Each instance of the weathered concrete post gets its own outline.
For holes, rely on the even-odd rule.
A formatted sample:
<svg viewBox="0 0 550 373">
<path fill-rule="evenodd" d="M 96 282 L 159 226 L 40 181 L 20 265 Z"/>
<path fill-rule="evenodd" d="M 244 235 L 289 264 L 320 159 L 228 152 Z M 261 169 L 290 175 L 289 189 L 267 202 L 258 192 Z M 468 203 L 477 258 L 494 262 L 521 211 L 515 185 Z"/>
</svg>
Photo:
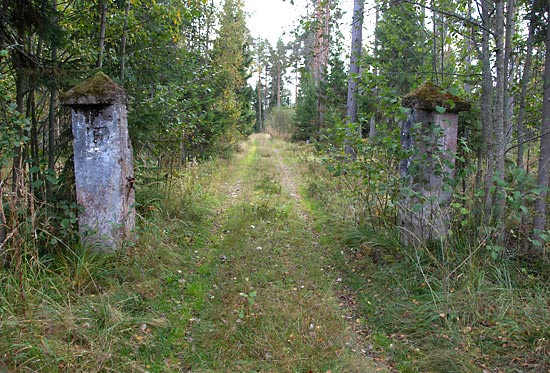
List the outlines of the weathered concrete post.
<svg viewBox="0 0 550 373">
<path fill-rule="evenodd" d="M 61 102 L 71 108 L 72 120 L 72 130 L 74 138 L 74 156 L 77 202 L 84 209 L 79 215 L 79 229 L 82 239 L 98 251 L 116 251 L 121 242 L 129 238 L 135 225 L 133 153 L 127 127 L 127 96 L 126 91 L 105 74 L 100 72 L 84 82 L 61 95 Z"/>
<path fill-rule="evenodd" d="M 401 161 L 400 171 L 404 184 L 400 199 L 400 224 L 405 242 L 415 243 L 437 240 L 446 236 L 450 227 L 450 203 L 452 196 L 452 183 L 455 173 L 455 159 L 457 147 L 458 112 L 469 110 L 470 104 L 456 96 L 446 93 L 432 83 L 427 82 L 403 98 L 403 106 L 411 109 L 406 120 L 401 127 L 401 141 L 403 149 L 409 152 L 409 157 Z"/>
</svg>

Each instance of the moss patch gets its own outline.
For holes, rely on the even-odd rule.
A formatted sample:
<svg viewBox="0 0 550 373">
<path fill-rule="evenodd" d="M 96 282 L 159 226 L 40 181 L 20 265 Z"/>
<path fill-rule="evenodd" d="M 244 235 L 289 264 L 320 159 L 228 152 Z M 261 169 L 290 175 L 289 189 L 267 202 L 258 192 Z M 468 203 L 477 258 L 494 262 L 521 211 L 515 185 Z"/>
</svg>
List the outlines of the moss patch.
<svg viewBox="0 0 550 373">
<path fill-rule="evenodd" d="M 417 109 L 435 111 L 437 106 L 445 108 L 447 112 L 453 112 L 468 111 L 471 107 L 470 103 L 456 96 L 445 91 L 430 81 L 424 83 L 404 97 L 402 102 L 403 106 Z"/>
<path fill-rule="evenodd" d="M 91 99 L 92 101 L 101 102 L 112 102 L 118 97 L 125 94 L 125 90 L 121 87 L 108 76 L 102 72 L 99 72 L 94 75 L 80 84 L 65 92 L 60 95 L 60 100 L 66 104 L 85 104 L 89 102 L 82 102 L 83 98 Z"/>
</svg>

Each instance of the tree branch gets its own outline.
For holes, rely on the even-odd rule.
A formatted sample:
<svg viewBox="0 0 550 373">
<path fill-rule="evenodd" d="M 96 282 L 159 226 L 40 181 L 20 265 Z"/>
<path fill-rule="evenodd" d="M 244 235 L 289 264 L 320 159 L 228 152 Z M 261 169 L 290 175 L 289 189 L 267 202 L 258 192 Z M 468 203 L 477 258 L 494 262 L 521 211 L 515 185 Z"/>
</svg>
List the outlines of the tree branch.
<svg viewBox="0 0 550 373">
<path fill-rule="evenodd" d="M 412 0 L 397 0 L 401 2 L 404 2 L 424 8 L 429 10 L 433 12 L 439 13 L 447 16 L 452 17 L 480 28 L 481 30 L 485 29 L 482 24 L 471 18 L 466 17 L 461 15 L 457 13 L 435 8 L 428 5 L 419 3 Z M 485 30 L 494 36 L 494 32 L 489 29 Z"/>
</svg>

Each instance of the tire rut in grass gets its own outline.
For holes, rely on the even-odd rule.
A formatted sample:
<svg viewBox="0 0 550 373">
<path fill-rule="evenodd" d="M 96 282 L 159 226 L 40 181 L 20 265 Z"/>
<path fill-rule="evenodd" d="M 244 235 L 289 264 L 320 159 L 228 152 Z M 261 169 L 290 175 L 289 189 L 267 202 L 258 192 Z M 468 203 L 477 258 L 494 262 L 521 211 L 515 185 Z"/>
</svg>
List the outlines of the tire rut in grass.
<svg viewBox="0 0 550 373">
<path fill-rule="evenodd" d="M 240 195 L 226 200 L 220 216 L 219 228 L 212 232 L 213 261 L 210 265 L 213 282 L 207 306 L 196 318 L 189 336 L 189 349 L 183 353 L 184 366 L 191 371 L 209 370 L 224 371 L 322 371 L 369 372 L 378 370 L 372 361 L 352 351 L 353 340 L 348 325 L 344 319 L 332 286 L 332 281 L 323 268 L 325 263 L 314 233 L 306 220 L 306 213 L 299 205 L 298 194 L 293 170 L 286 168 L 280 152 L 266 136 L 253 138 L 254 146 L 247 147 L 249 153 L 232 165 L 236 169 L 231 173 L 240 176 Z"/>
</svg>

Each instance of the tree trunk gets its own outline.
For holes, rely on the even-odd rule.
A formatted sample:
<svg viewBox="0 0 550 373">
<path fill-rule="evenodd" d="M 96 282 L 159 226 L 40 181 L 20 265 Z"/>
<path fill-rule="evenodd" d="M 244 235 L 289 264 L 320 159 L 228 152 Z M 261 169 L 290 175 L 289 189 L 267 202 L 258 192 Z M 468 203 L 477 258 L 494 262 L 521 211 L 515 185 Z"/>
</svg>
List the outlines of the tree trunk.
<svg viewBox="0 0 550 373">
<path fill-rule="evenodd" d="M 371 118 L 369 124 L 369 136 L 371 139 L 375 137 L 376 135 L 376 121 L 374 116 L 372 117 Z"/>
<path fill-rule="evenodd" d="M 466 50 L 465 63 L 466 71 L 469 72 L 471 68 L 472 57 L 472 53 L 474 48 L 474 36 L 475 34 L 473 26 L 470 26 L 470 34 L 466 38 Z M 469 78 L 464 82 L 464 89 L 467 95 L 471 95 L 471 84 Z M 471 2 L 468 2 L 468 18 L 472 18 L 472 7 Z"/>
<path fill-rule="evenodd" d="M 258 130 L 259 132 L 263 132 L 262 113 L 262 105 L 263 105 L 261 97 L 261 90 L 262 92 L 261 85 L 261 71 L 259 68 L 258 75 L 257 90 L 258 110 Z"/>
<path fill-rule="evenodd" d="M 490 33 L 491 26 L 490 13 L 490 0 L 482 0 L 482 21 L 483 25 L 482 36 L 482 49 L 481 53 L 482 67 L 482 82 L 481 105 L 482 136 L 484 141 L 487 146 L 484 154 L 480 148 L 479 160 L 485 159 L 486 163 L 486 169 L 484 193 L 485 198 L 483 219 L 486 224 L 491 216 L 492 206 L 492 196 L 490 191 L 494 181 L 494 177 L 493 130 L 493 82 L 491 66 Z M 482 167 L 478 167 L 477 181 L 481 181 Z M 481 161 L 481 165 L 485 162 Z"/>
<path fill-rule="evenodd" d="M 358 84 L 360 69 L 360 63 L 362 48 L 362 37 L 364 4 L 364 0 L 355 0 L 354 4 L 352 28 L 352 42 L 350 58 L 350 63 L 348 83 L 347 102 L 347 124 L 358 123 L 357 106 L 357 98 Z M 345 148 L 345 152 L 350 155 L 355 159 L 357 155 L 355 149 L 348 143 Z M 347 133 L 348 140 L 349 139 L 361 134 L 353 133 Z"/>
<path fill-rule="evenodd" d="M 99 0 L 100 16 L 100 32 L 99 37 L 98 54 L 98 58 L 96 64 L 96 68 L 102 68 L 103 64 L 104 47 L 106 30 L 107 16 L 107 9 L 108 9 L 106 0 Z"/>
<path fill-rule="evenodd" d="M 437 57 L 438 52 L 437 45 L 437 13 L 432 10 L 432 44 L 433 42 L 432 49 L 432 80 L 437 84 L 439 84 Z M 431 5 L 432 9 L 436 9 L 436 5 L 434 0 L 432 0 Z"/>
<path fill-rule="evenodd" d="M 539 167 L 537 181 L 540 193 L 535 202 L 535 213 L 533 223 L 535 241 L 540 245 L 534 245 L 533 249 L 537 253 L 541 253 L 542 245 L 540 233 L 545 229 L 547 201 L 550 170 L 550 27 L 547 26 L 545 44 L 546 49 L 544 79 L 544 89 L 541 131 L 540 150 Z M 549 4 L 546 9 L 550 8 Z"/>
<path fill-rule="evenodd" d="M 12 190 L 14 201 L 18 199 L 22 191 L 20 190 L 23 174 L 23 148 L 20 146 L 16 146 L 14 150 L 14 156 L 12 168 Z M 23 68 L 17 68 L 16 73 L 16 105 L 19 113 L 24 113 L 25 108 L 24 103 L 25 86 L 27 78 Z"/>
<path fill-rule="evenodd" d="M 505 36 L 506 34 L 504 57 L 505 79 L 504 102 L 504 137 L 505 143 L 509 143 L 512 132 L 512 123 L 511 119 L 513 114 L 513 100 L 511 95 L 509 94 L 511 86 L 513 82 L 513 73 L 514 65 L 511 56 L 513 45 L 513 37 L 515 33 L 515 19 L 516 13 L 515 0 L 507 0 L 507 11 Z"/>
<path fill-rule="evenodd" d="M 267 119 L 267 113 L 270 106 L 271 99 L 269 100 L 267 99 L 268 95 L 268 65 L 266 65 L 265 68 L 265 73 L 264 78 L 265 82 L 264 89 L 263 95 L 264 93 L 264 109 L 263 111 L 264 115 L 264 119 Z M 264 127 L 265 125 L 265 120 L 264 122 Z"/>
<path fill-rule="evenodd" d="M 524 156 L 525 126 L 524 122 L 526 107 L 526 100 L 528 84 L 530 79 L 532 62 L 533 46 L 533 41 L 535 28 L 534 11 L 532 8 L 531 12 L 528 35 L 526 44 L 527 44 L 526 58 L 524 63 L 521 81 L 521 89 L 519 101 L 519 108 L 516 126 L 518 146 L 517 153 L 517 164 L 518 168 L 525 169 Z"/>
<path fill-rule="evenodd" d="M 37 116 L 37 109 L 34 86 L 33 89 L 29 90 L 30 114 L 30 118 L 31 124 L 29 140 L 30 155 L 31 165 L 35 171 L 31 173 L 29 171 L 29 182 L 31 186 L 43 178 L 40 172 L 39 124 L 39 120 Z M 43 37 L 40 35 L 38 39 L 36 51 L 36 55 L 39 59 L 41 57 L 43 41 Z M 45 189 L 41 187 L 40 192 L 42 200 L 45 200 Z"/>
<path fill-rule="evenodd" d="M 316 33 L 314 46 L 313 67 L 313 75 L 315 84 L 317 91 L 317 111 L 319 116 L 318 119 L 319 120 L 318 127 L 319 130 L 324 127 L 325 109 L 325 99 L 321 83 L 324 82 L 329 52 L 330 15 L 330 6 L 331 0 L 317 0 L 316 9 Z"/>
<path fill-rule="evenodd" d="M 299 78 L 298 60 L 296 60 L 295 65 L 295 78 L 294 97 L 294 102 L 296 103 L 298 96 Z"/>
<path fill-rule="evenodd" d="M 38 119 L 37 117 L 34 93 L 34 90 L 28 93 L 32 95 L 31 101 L 33 101 L 33 104 L 31 108 L 31 127 L 30 131 L 29 142 L 31 162 L 32 167 L 37 171 L 30 173 L 29 178 L 31 184 L 42 179 L 39 170 L 40 163 L 39 160 L 40 157 L 39 152 L 39 138 Z"/>
<path fill-rule="evenodd" d="M 55 143 L 55 133 L 57 102 L 57 89 L 55 86 L 51 88 L 50 95 L 49 117 L 48 122 L 48 172 L 50 177 L 56 176 L 55 165 L 55 158 L 56 154 Z M 51 201 L 53 197 L 53 187 L 49 177 L 46 181 L 46 200 Z M 57 62 L 57 47 L 53 43 L 51 52 L 52 62 L 54 65 L 54 69 Z M 52 0 L 52 5 L 54 9 L 57 9 L 57 0 Z"/>
<path fill-rule="evenodd" d="M 56 157 L 55 138 L 55 132 L 57 116 L 56 114 L 57 106 L 57 95 L 56 88 L 52 88 L 50 94 L 49 118 L 48 121 L 48 172 L 51 177 L 53 177 L 56 175 L 55 166 Z M 46 197 L 48 201 L 52 200 L 53 196 L 52 183 L 48 177 L 46 184 Z"/>
<path fill-rule="evenodd" d="M 30 166 L 35 168 L 32 173 L 29 171 L 26 176 L 28 181 L 28 191 L 27 195 L 29 199 L 29 207 L 34 208 L 33 201 L 35 195 L 40 194 L 41 190 L 38 188 L 33 188 L 33 182 L 39 180 L 39 176 L 38 172 L 39 168 L 39 161 L 37 139 L 36 140 L 38 129 L 38 120 L 36 116 L 36 107 L 35 103 L 36 87 L 36 82 L 34 76 L 30 82 L 27 97 L 27 107 L 25 116 L 30 120 L 30 129 L 27 133 L 28 141 L 25 145 L 23 152 Z"/>
<path fill-rule="evenodd" d="M 130 6 L 130 2 L 131 1 L 127 0 L 125 5 L 124 14 L 124 19 L 123 32 L 121 38 L 121 45 L 120 68 L 120 81 L 124 80 L 125 74 L 126 47 L 127 45 L 128 25 L 128 21 Z"/>
<path fill-rule="evenodd" d="M 505 54 L 504 43 L 504 0 L 499 0 L 495 2 L 496 10 L 495 17 L 496 77 L 496 89 L 494 111 L 495 109 L 494 120 L 495 146 L 494 158 L 495 156 L 495 178 L 499 181 L 504 181 L 505 177 L 505 139 L 504 132 L 505 114 L 506 78 Z M 502 220 L 505 203 L 505 198 L 502 183 L 498 181 L 495 185 L 493 219 L 501 228 L 503 227 Z"/>
<path fill-rule="evenodd" d="M 373 115 L 370 120 L 369 125 L 369 136 L 372 140 L 376 135 L 376 123 L 377 115 L 376 111 L 371 114 Z M 380 5 L 376 2 L 375 9 L 375 22 L 374 29 L 377 31 L 380 17 Z M 378 57 L 378 45 L 379 43 L 377 37 L 377 33 L 375 33 L 374 38 L 374 46 L 373 55 L 376 60 Z M 378 66 L 375 66 L 373 71 L 375 76 L 378 76 L 379 72 L 378 70 Z M 378 95 L 378 87 L 376 86 L 373 91 L 374 95 Z M 422 7 L 424 15 L 425 13 L 425 7 Z M 421 18 L 424 20 L 425 17 Z"/>
<path fill-rule="evenodd" d="M 277 62 L 277 90 L 276 94 L 277 100 L 276 104 L 278 108 L 281 106 L 281 64 L 280 60 L 278 61 Z"/>
</svg>

